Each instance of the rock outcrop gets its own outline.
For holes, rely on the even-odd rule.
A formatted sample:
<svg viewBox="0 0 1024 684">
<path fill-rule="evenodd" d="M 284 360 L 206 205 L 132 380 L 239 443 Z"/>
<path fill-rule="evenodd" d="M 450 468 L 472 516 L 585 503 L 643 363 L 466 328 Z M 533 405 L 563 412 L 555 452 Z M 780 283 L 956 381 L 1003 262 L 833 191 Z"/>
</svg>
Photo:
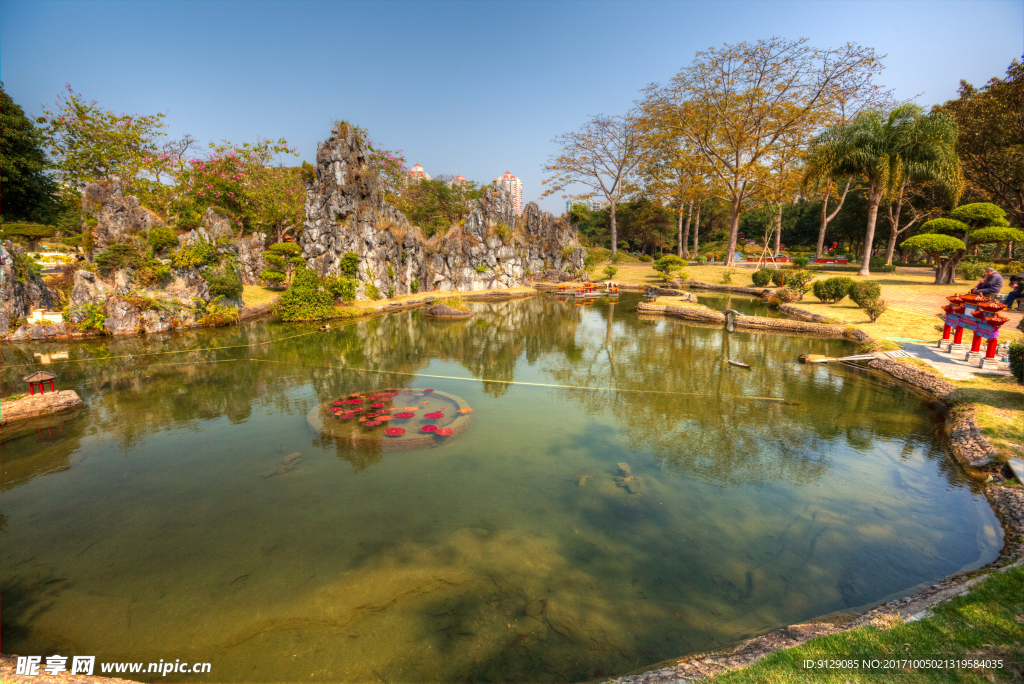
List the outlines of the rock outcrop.
<svg viewBox="0 0 1024 684">
<path fill-rule="evenodd" d="M 137 197 L 131 196 L 125 197 L 122 181 L 116 176 L 106 180 L 90 183 L 82 193 L 82 209 L 90 218 L 87 222 L 86 228 L 91 236 L 94 252 L 104 251 L 111 244 L 128 242 L 131 236 L 138 234 L 145 235 L 151 227 L 164 226 L 164 221 L 150 210 L 142 206 Z"/>
<path fill-rule="evenodd" d="M 359 256 L 357 297 L 366 298 L 368 286 L 382 296 L 411 293 L 418 288 L 437 291 L 467 291 L 520 286 L 531 275 L 547 270 L 574 274 L 583 267 L 584 250 L 578 247 L 573 230 L 564 222 L 540 210 L 535 203 L 528 204 L 521 217 L 516 217 L 510 197 L 504 190 L 488 187 L 463 224 L 429 239 L 400 212 L 385 201 L 376 172 L 368 165 L 369 151 L 360 132 L 346 125 L 341 131 L 318 146 L 315 178 L 307 185 L 306 222 L 300 241 L 308 266 L 323 275 L 338 274 L 343 255 L 351 251 Z"/>
<path fill-rule="evenodd" d="M 235 243 L 237 249 L 238 267 L 241 279 L 244 285 L 257 285 L 260 281 L 260 274 L 267 267 L 263 256 L 266 237 L 263 233 L 255 233 L 255 234 L 237 239 Z"/>
<path fill-rule="evenodd" d="M 27 317 L 33 308 L 52 309 L 58 301 L 57 294 L 46 286 L 41 276 L 28 268 L 28 257 L 22 249 L 9 241 L 5 241 L 0 244 L 0 269 L 2 273 L 0 280 L 0 335 L 8 334 L 13 320 Z"/>
</svg>

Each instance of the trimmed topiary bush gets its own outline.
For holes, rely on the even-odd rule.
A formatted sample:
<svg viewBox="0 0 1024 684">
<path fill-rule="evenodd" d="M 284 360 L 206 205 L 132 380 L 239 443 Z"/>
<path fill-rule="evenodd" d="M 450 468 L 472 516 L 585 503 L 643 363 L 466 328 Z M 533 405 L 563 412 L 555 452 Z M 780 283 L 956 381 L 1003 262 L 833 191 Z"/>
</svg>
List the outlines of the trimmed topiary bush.
<svg viewBox="0 0 1024 684">
<path fill-rule="evenodd" d="M 755 271 L 752 275 L 753 284 L 757 287 L 765 287 L 772 281 L 772 270 L 763 268 Z"/>
<path fill-rule="evenodd" d="M 831 277 L 826 279 L 813 282 L 812 289 L 814 296 L 824 303 L 837 303 L 847 296 L 855 282 L 852 278 L 846 277 Z"/>
<path fill-rule="evenodd" d="M 882 299 L 878 298 L 866 301 L 862 304 L 859 304 L 860 308 L 864 310 L 869 316 L 871 323 L 874 323 L 887 309 L 887 302 Z"/>
<path fill-rule="evenodd" d="M 809 257 L 803 256 L 798 256 L 793 259 L 794 265 L 799 269 L 804 269 L 809 265 L 810 261 Z"/>
<path fill-rule="evenodd" d="M 615 276 L 618 271 L 617 267 L 609 265 L 603 269 L 603 273 L 607 276 L 605 277 L 609 279 Z"/>
<path fill-rule="evenodd" d="M 786 282 L 787 273 L 781 269 L 765 269 L 770 271 L 771 277 L 771 282 L 778 287 L 784 286 Z"/>
<path fill-rule="evenodd" d="M 867 302 L 877 300 L 880 296 L 880 287 L 877 283 L 869 282 L 859 282 L 852 285 L 849 291 L 849 297 L 862 309 Z"/>
<path fill-rule="evenodd" d="M 95 256 L 95 262 L 101 272 L 108 273 L 127 268 L 139 268 L 145 265 L 146 259 L 136 247 L 126 244 L 112 244 L 104 251 Z"/>
<path fill-rule="evenodd" d="M 306 267 L 302 267 L 297 270 L 290 286 L 280 297 L 276 309 L 283 321 L 314 320 L 321 320 L 333 316 L 333 297 L 316 273 Z"/>
<path fill-rule="evenodd" d="M 698 255 L 695 260 L 699 265 L 705 265 L 708 261 L 707 257 L 704 255 Z"/>
<path fill-rule="evenodd" d="M 1019 340 L 1012 342 L 1009 346 L 1009 361 L 1011 373 L 1016 379 L 1018 383 L 1024 383 L 1024 341 Z"/>
</svg>

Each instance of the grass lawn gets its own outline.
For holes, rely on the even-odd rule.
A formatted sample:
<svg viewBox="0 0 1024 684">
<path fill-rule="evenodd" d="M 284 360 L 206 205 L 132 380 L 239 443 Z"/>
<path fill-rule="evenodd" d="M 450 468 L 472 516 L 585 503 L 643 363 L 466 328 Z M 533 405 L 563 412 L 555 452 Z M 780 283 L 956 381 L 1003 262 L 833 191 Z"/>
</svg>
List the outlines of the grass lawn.
<svg viewBox="0 0 1024 684">
<path fill-rule="evenodd" d="M 269 288 L 257 285 L 254 286 L 246 285 L 243 288 L 242 298 L 243 304 L 247 307 L 252 307 L 270 303 L 277 299 L 283 291 Z"/>
<path fill-rule="evenodd" d="M 843 657 L 871 658 L 945 655 L 1012 656 L 1022 659 L 1024 647 L 1024 568 L 1018 567 L 1005 572 L 999 572 L 977 585 L 967 594 L 932 608 L 930 617 L 910 623 L 897 622 L 886 627 L 860 627 L 847 632 L 820 637 L 797 647 L 776 652 L 743 669 L 717 675 L 705 680 L 714 684 L 783 684 L 804 682 L 816 684 L 848 684 L 874 682 L 1020 682 L 1024 660 L 1019 660 L 1016 666 L 990 677 L 965 671 L 951 673 L 941 672 L 898 673 L 891 671 L 868 672 L 807 670 L 802 666 L 804 660 L 835 659 Z M 903 647 L 913 645 L 909 654 Z"/>
</svg>

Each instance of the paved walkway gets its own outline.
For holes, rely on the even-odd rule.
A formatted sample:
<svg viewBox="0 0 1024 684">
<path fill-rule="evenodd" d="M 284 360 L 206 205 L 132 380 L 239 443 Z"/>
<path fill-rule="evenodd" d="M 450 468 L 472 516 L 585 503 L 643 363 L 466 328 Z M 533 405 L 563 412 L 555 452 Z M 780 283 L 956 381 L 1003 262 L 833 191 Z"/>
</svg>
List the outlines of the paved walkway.
<svg viewBox="0 0 1024 684">
<path fill-rule="evenodd" d="M 948 304 L 945 294 L 909 291 L 898 287 L 882 285 L 881 295 L 889 304 L 890 308 L 927 315 L 937 315 L 941 313 L 941 307 Z M 1020 310 L 1009 311 L 1005 310 L 1000 314 L 1010 319 L 1002 328 L 1007 329 L 1013 329 L 1019 324 L 1024 316 L 1024 311 Z"/>
<path fill-rule="evenodd" d="M 977 366 L 977 362 L 969 365 L 964 359 L 965 353 L 954 355 L 942 352 L 932 344 L 901 343 L 901 347 L 910 354 L 924 361 L 940 372 L 947 378 L 954 380 L 969 380 L 976 374 L 1011 375 L 1008 370 L 981 369 Z"/>
</svg>

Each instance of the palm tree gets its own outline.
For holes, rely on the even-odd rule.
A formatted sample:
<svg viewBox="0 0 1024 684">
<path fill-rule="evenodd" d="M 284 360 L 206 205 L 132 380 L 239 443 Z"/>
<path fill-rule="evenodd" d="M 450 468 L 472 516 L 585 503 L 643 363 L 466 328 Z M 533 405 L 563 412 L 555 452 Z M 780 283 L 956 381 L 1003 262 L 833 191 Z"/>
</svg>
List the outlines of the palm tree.
<svg viewBox="0 0 1024 684">
<path fill-rule="evenodd" d="M 812 142 L 805 183 L 814 184 L 845 176 L 862 176 L 868 184 L 869 211 L 862 266 L 858 275 L 867 276 L 879 205 L 884 196 L 892 196 L 904 180 L 933 182 L 946 193 L 954 206 L 960 195 L 962 185 L 959 161 L 956 154 L 957 128 L 955 121 L 943 113 L 924 114 L 923 107 L 907 103 L 896 107 L 887 114 L 878 110 L 862 112 L 849 123 L 831 128 L 818 135 Z"/>
</svg>

